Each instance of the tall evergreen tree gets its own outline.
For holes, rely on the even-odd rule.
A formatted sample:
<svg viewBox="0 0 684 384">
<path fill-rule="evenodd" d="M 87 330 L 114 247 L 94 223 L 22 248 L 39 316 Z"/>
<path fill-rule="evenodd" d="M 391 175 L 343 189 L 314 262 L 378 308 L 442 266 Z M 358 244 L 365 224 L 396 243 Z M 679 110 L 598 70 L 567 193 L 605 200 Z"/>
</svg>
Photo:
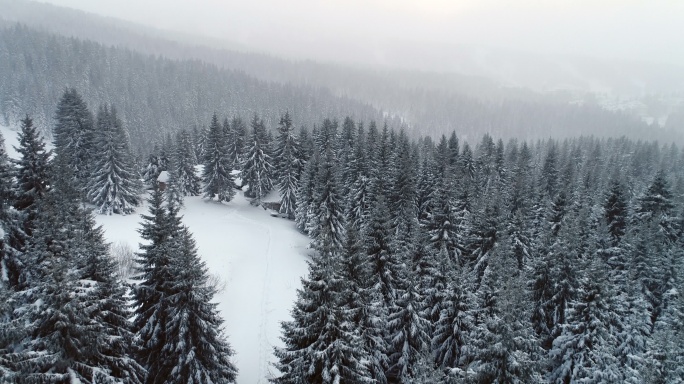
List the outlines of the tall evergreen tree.
<svg viewBox="0 0 684 384">
<path fill-rule="evenodd" d="M 242 174 L 243 182 L 249 186 L 245 196 L 253 197 L 258 205 L 261 201 L 273 187 L 273 166 L 266 129 L 263 120 L 260 120 L 255 113 L 251 125 L 252 131 L 249 140 L 246 144 L 245 160 L 242 167 Z"/>
<path fill-rule="evenodd" d="M 207 134 L 205 152 L 205 156 L 203 160 L 204 167 L 202 175 L 204 197 L 211 199 L 216 198 L 218 202 L 231 201 L 235 194 L 231 162 L 227 155 L 224 131 L 220 125 L 216 114 L 214 114 Z"/>
<path fill-rule="evenodd" d="M 295 211 L 295 220 L 297 227 L 303 232 L 307 234 L 314 224 L 310 221 L 315 217 L 314 213 L 317 208 L 314 203 L 314 193 L 316 185 L 316 179 L 318 172 L 320 161 L 319 155 L 316 151 L 311 158 L 306 163 L 300 179 L 296 197 L 297 205 Z"/>
<path fill-rule="evenodd" d="M 521 274 L 510 271 L 516 271 L 513 259 L 500 254 L 498 249 L 494 249 L 490 264 L 486 268 L 477 292 L 477 309 L 473 329 L 469 337 L 472 342 L 469 349 L 471 362 L 468 367 L 474 374 L 474 381 L 478 383 L 524 383 L 541 381 L 536 358 L 537 343 L 532 329 L 528 321 L 528 314 L 525 307 L 525 292 Z"/>
<path fill-rule="evenodd" d="M 610 292 L 610 286 L 605 283 L 606 272 L 602 265 L 600 260 L 595 260 L 587 266 L 587 273 L 582 281 L 576 300 L 572 300 L 568 313 L 568 321 L 561 326 L 562 332 L 553 343 L 553 347 L 549 353 L 553 361 L 552 369 L 549 376 L 550 381 L 556 383 L 579 382 L 623 382 L 624 378 L 615 355 L 615 336 L 611 330 L 615 327 L 617 320 L 612 301 L 614 292 Z"/>
<path fill-rule="evenodd" d="M 76 179 L 78 187 L 84 188 L 90 176 L 90 166 L 95 159 L 94 141 L 95 133 L 93 116 L 83 99 L 74 88 L 67 88 L 59 101 L 55 115 L 56 124 L 53 129 L 54 142 L 56 155 L 64 158 Z"/>
<path fill-rule="evenodd" d="M 277 176 L 277 184 L 281 197 L 280 212 L 289 218 L 294 220 L 296 205 L 296 196 L 300 177 L 303 167 L 303 158 L 299 141 L 295 133 L 289 113 L 285 113 L 280 120 L 273 158 L 275 166 L 275 173 Z"/>
<path fill-rule="evenodd" d="M 48 382 L 117 383 L 123 380 L 132 383 L 141 383 L 144 371 L 132 357 L 132 335 L 129 327 L 127 306 L 122 287 L 113 274 L 114 266 L 108 254 L 101 231 L 95 227 L 91 213 L 80 209 L 78 193 L 70 184 L 74 182 L 69 165 L 61 161 L 51 182 L 53 190 L 38 203 L 40 210 L 36 221 L 37 225 L 24 254 L 27 266 L 22 272 L 20 298 L 26 305 L 19 313 L 28 331 L 28 336 L 14 357 L 19 376 L 17 382 Z"/>
<path fill-rule="evenodd" d="M 344 202 L 340 192 L 339 181 L 339 175 L 331 149 L 327 149 L 323 157 L 323 161 L 320 166 L 316 181 L 316 187 L 314 191 L 313 202 L 315 206 L 315 216 L 310 217 L 309 222 L 313 224 L 314 231 L 309 231 L 309 235 L 313 238 L 315 248 L 319 250 L 323 257 L 327 257 L 339 251 L 342 247 L 343 243 L 344 229 Z"/>
<path fill-rule="evenodd" d="M 162 347 L 160 356 L 153 356 L 161 361 L 161 370 L 148 372 L 148 382 L 161 383 L 234 383 L 238 371 L 230 360 L 233 352 L 221 330 L 222 319 L 218 315 L 215 303 L 211 303 L 216 290 L 206 283 L 208 276 L 205 264 L 198 257 L 195 243 L 188 229 L 182 228 L 171 273 L 173 280 L 170 285 L 170 295 L 167 299 L 168 303 L 165 328 L 161 330 L 165 343 Z"/>
<path fill-rule="evenodd" d="M 141 202 L 140 194 L 141 186 L 138 175 L 134 167 L 133 158 L 130 152 L 128 137 L 114 107 L 103 106 L 99 110 L 97 116 L 97 127 L 94 148 L 99 154 L 91 169 L 91 177 L 87 186 L 88 197 L 97 207 L 99 212 L 103 214 L 130 214 Z"/>
<path fill-rule="evenodd" d="M 370 279 L 374 288 L 381 294 L 383 302 L 386 308 L 390 308 L 397 296 L 397 290 L 400 278 L 399 273 L 400 262 L 395 251 L 391 246 L 392 242 L 390 228 L 390 221 L 388 209 L 383 196 L 379 195 L 371 211 L 371 221 L 365 238 L 367 254 L 370 260 L 370 270 L 371 274 Z"/>
<path fill-rule="evenodd" d="M 8 247 L 5 247 L 4 264 L 10 286 L 17 286 L 19 282 L 19 277 L 25 265 L 22 260 L 22 256 L 26 243 L 30 238 L 36 225 L 36 219 L 38 212 L 37 204 L 43 199 L 49 190 L 48 176 L 50 172 L 49 160 L 51 153 L 45 150 L 45 144 L 39 136 L 31 118 L 27 116 L 22 120 L 21 130 L 18 134 L 19 147 L 15 148 L 21 157 L 17 160 L 11 160 L 15 164 L 14 175 L 15 180 L 14 189 L 11 193 L 13 200 L 13 206 L 16 212 L 7 218 L 8 230 Z"/>
<path fill-rule="evenodd" d="M 616 246 L 624 235 L 625 235 L 627 223 L 627 203 L 620 183 L 615 179 L 611 184 L 610 190 L 604 204 L 604 214 L 612 240 L 612 244 Z"/>
<path fill-rule="evenodd" d="M 139 230 L 141 238 L 148 243 L 140 246 L 141 250 L 137 259 L 139 273 L 137 277 L 138 283 L 133 292 L 134 319 L 133 323 L 137 341 L 138 361 L 148 372 L 146 383 L 153 383 L 157 373 L 165 370 L 164 363 L 159 357 L 164 346 L 168 341 L 163 331 L 167 325 L 172 285 L 174 281 L 172 270 L 173 265 L 176 261 L 174 258 L 181 230 L 180 226 L 175 217 L 164 205 L 163 193 L 156 187 L 148 200 L 149 215 L 141 215 L 143 219 L 142 226 Z"/>
<path fill-rule="evenodd" d="M 10 235 L 9 231 L 16 221 L 16 215 L 9 210 L 13 203 L 14 185 L 14 172 L 12 164 L 7 154 L 4 138 L 0 132 L 0 230 L 0 273 L 5 277 L 2 285 L 7 282 L 11 275 L 17 276 L 18 271 L 17 269 L 16 260 L 11 260 L 13 255 L 17 255 L 10 248 L 8 242 Z M 7 269 L 12 265 L 15 270 L 11 272 Z"/>
<path fill-rule="evenodd" d="M 467 275 L 464 271 L 460 270 L 452 275 L 448 282 L 439 318 L 435 325 L 432 341 L 432 349 L 434 353 L 436 365 L 443 368 L 464 370 L 468 359 L 468 338 L 473 326 L 473 300 L 467 286 Z"/>
<path fill-rule="evenodd" d="M 427 319 L 424 310 L 423 297 L 419 294 L 415 282 L 410 276 L 405 276 L 404 281 L 405 285 L 397 290 L 397 297 L 388 315 L 389 340 L 390 348 L 388 378 L 391 382 L 402 383 L 414 383 L 416 377 L 420 360 L 429 348 L 429 339 L 430 323 Z"/>
<path fill-rule="evenodd" d="M 364 249 L 358 224 L 351 219 L 353 215 L 348 207 L 346 218 L 345 243 L 340 258 L 340 276 L 344 289 L 341 296 L 341 305 L 349 316 L 349 322 L 352 332 L 360 336 L 359 342 L 368 358 L 366 364 L 372 378 L 379 384 L 388 383 L 385 374 L 389 363 L 387 355 L 389 348 L 384 337 L 385 324 L 384 317 L 384 309 L 378 294 L 369 283 L 370 277 L 369 261 Z"/>
<path fill-rule="evenodd" d="M 168 187 L 167 192 L 178 204 L 182 204 L 184 196 L 198 196 L 201 191 L 201 180 L 194 170 L 197 163 L 192 146 L 191 138 L 188 131 L 183 130 L 176 135 L 176 140 L 170 166 Z"/>
<path fill-rule="evenodd" d="M 359 336 L 352 331 L 349 308 L 342 305 L 343 282 L 336 271 L 335 258 L 316 255 L 310 265 L 308 279 L 302 281 L 302 289 L 298 291 L 298 299 L 292 312 L 293 320 L 282 323 L 284 348 L 275 348 L 275 354 L 278 359 L 276 366 L 282 375 L 271 380 L 274 383 L 309 383 L 313 382 L 329 384 L 346 382 L 355 383 L 370 383 L 374 382 L 365 364 L 368 358 L 359 341 Z"/>
</svg>

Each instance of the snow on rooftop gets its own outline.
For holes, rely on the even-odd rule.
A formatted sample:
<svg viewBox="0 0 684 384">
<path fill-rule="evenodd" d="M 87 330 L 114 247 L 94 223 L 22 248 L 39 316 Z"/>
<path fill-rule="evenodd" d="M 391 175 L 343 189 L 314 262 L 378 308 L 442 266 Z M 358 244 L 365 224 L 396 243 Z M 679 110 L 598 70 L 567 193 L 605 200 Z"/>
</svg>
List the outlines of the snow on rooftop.
<svg viewBox="0 0 684 384">
<path fill-rule="evenodd" d="M 157 179 L 158 182 L 168 183 L 169 179 L 169 175 L 167 171 L 162 171 L 159 175 Z"/>
</svg>

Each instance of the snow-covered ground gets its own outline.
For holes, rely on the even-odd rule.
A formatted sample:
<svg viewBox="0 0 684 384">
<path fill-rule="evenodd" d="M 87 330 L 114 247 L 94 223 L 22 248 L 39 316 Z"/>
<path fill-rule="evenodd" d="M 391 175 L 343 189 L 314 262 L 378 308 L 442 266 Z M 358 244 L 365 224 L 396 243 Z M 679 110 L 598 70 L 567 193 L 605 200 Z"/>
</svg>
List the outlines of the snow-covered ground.
<svg viewBox="0 0 684 384">
<path fill-rule="evenodd" d="M 14 148 L 19 146 L 17 135 L 17 128 L 12 128 L 0 125 L 0 134 L 1 132 L 5 142 L 5 148 L 10 158 L 18 158 L 19 156 L 17 152 Z"/>
<path fill-rule="evenodd" d="M 200 255 L 207 265 L 209 272 L 225 283 L 225 288 L 216 295 L 215 300 L 225 322 L 224 327 L 235 353 L 233 360 L 239 370 L 238 383 L 266 383 L 270 372 L 274 371 L 270 363 L 274 361 L 273 345 L 282 345 L 280 338 L 280 322 L 290 318 L 290 310 L 296 298 L 296 289 L 300 287 L 300 278 L 307 273 L 308 239 L 297 231 L 292 221 L 272 217 L 262 208 L 251 206 L 242 193 L 238 192 L 233 201 L 221 204 L 196 197 L 187 197 L 181 213 L 184 224 L 190 228 L 198 245 Z M 136 251 L 141 240 L 137 231 L 140 227 L 140 213 L 147 213 L 147 207 L 138 207 L 135 214 L 125 216 L 117 215 L 96 215 L 97 222 L 103 226 L 108 241 L 115 243 L 127 243 Z M 15 131 L 7 127 L 0 127 L 10 157 L 18 157 L 12 147 L 18 145 Z"/>
</svg>

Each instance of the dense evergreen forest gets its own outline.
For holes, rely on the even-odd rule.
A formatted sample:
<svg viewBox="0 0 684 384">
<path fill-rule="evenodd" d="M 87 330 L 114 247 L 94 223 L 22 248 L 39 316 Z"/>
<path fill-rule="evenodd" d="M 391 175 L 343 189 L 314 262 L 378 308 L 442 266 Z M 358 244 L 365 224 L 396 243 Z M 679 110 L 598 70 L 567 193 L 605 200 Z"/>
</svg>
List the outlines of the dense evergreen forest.
<svg viewBox="0 0 684 384">
<path fill-rule="evenodd" d="M 684 209 L 684 153 L 675 146 L 618 139 L 583 138 L 529 142 L 496 140 L 487 134 L 473 147 L 455 135 L 411 140 L 405 132 L 347 118 L 340 123 L 327 118 L 310 130 L 297 127 L 287 112 L 273 128 L 256 114 L 248 121 L 214 115 L 207 129 L 182 130 L 159 145 L 141 166 L 134 165 L 125 128 L 112 105 L 102 105 L 94 115 L 76 89 L 64 91 L 55 112 L 54 153 L 48 152 L 29 116 L 22 120 L 17 161 L 0 152 L 3 242 L 2 329 L 0 333 L 0 375 L 8 382 L 65 382 L 74 376 L 84 383 L 147 382 L 234 382 L 236 370 L 211 297 L 214 292 L 193 240 L 178 213 L 185 195 L 230 202 L 239 187 L 258 206 L 269 192 L 277 190 L 282 201 L 274 207 L 283 219 L 290 219 L 311 238 L 311 261 L 289 321 L 282 324 L 284 347 L 274 349 L 277 362 L 270 380 L 276 383 L 444 383 L 585 382 L 675 383 L 684 380 L 684 303 L 682 292 Z M 142 198 L 141 176 L 149 189 L 149 213 L 143 215 L 140 233 L 147 242 L 138 253 L 136 283 L 130 286 L 119 281 L 102 235 L 84 201 L 103 214 L 132 213 Z M 164 193 L 155 186 L 162 170 L 171 176 Z"/>
</svg>

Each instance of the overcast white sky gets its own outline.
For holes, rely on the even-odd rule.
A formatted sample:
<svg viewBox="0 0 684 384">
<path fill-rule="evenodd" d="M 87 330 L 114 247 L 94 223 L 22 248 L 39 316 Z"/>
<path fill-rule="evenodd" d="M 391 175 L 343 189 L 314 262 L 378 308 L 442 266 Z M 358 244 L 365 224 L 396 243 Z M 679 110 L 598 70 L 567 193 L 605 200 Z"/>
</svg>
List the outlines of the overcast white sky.
<svg viewBox="0 0 684 384">
<path fill-rule="evenodd" d="M 262 51 L 330 58 L 341 55 L 352 47 L 358 52 L 372 52 L 388 42 L 439 45 L 464 44 L 540 53 L 564 53 L 684 64 L 684 0 L 339 0 L 42 0 L 49 2 L 162 28 L 227 39 Z"/>
</svg>

